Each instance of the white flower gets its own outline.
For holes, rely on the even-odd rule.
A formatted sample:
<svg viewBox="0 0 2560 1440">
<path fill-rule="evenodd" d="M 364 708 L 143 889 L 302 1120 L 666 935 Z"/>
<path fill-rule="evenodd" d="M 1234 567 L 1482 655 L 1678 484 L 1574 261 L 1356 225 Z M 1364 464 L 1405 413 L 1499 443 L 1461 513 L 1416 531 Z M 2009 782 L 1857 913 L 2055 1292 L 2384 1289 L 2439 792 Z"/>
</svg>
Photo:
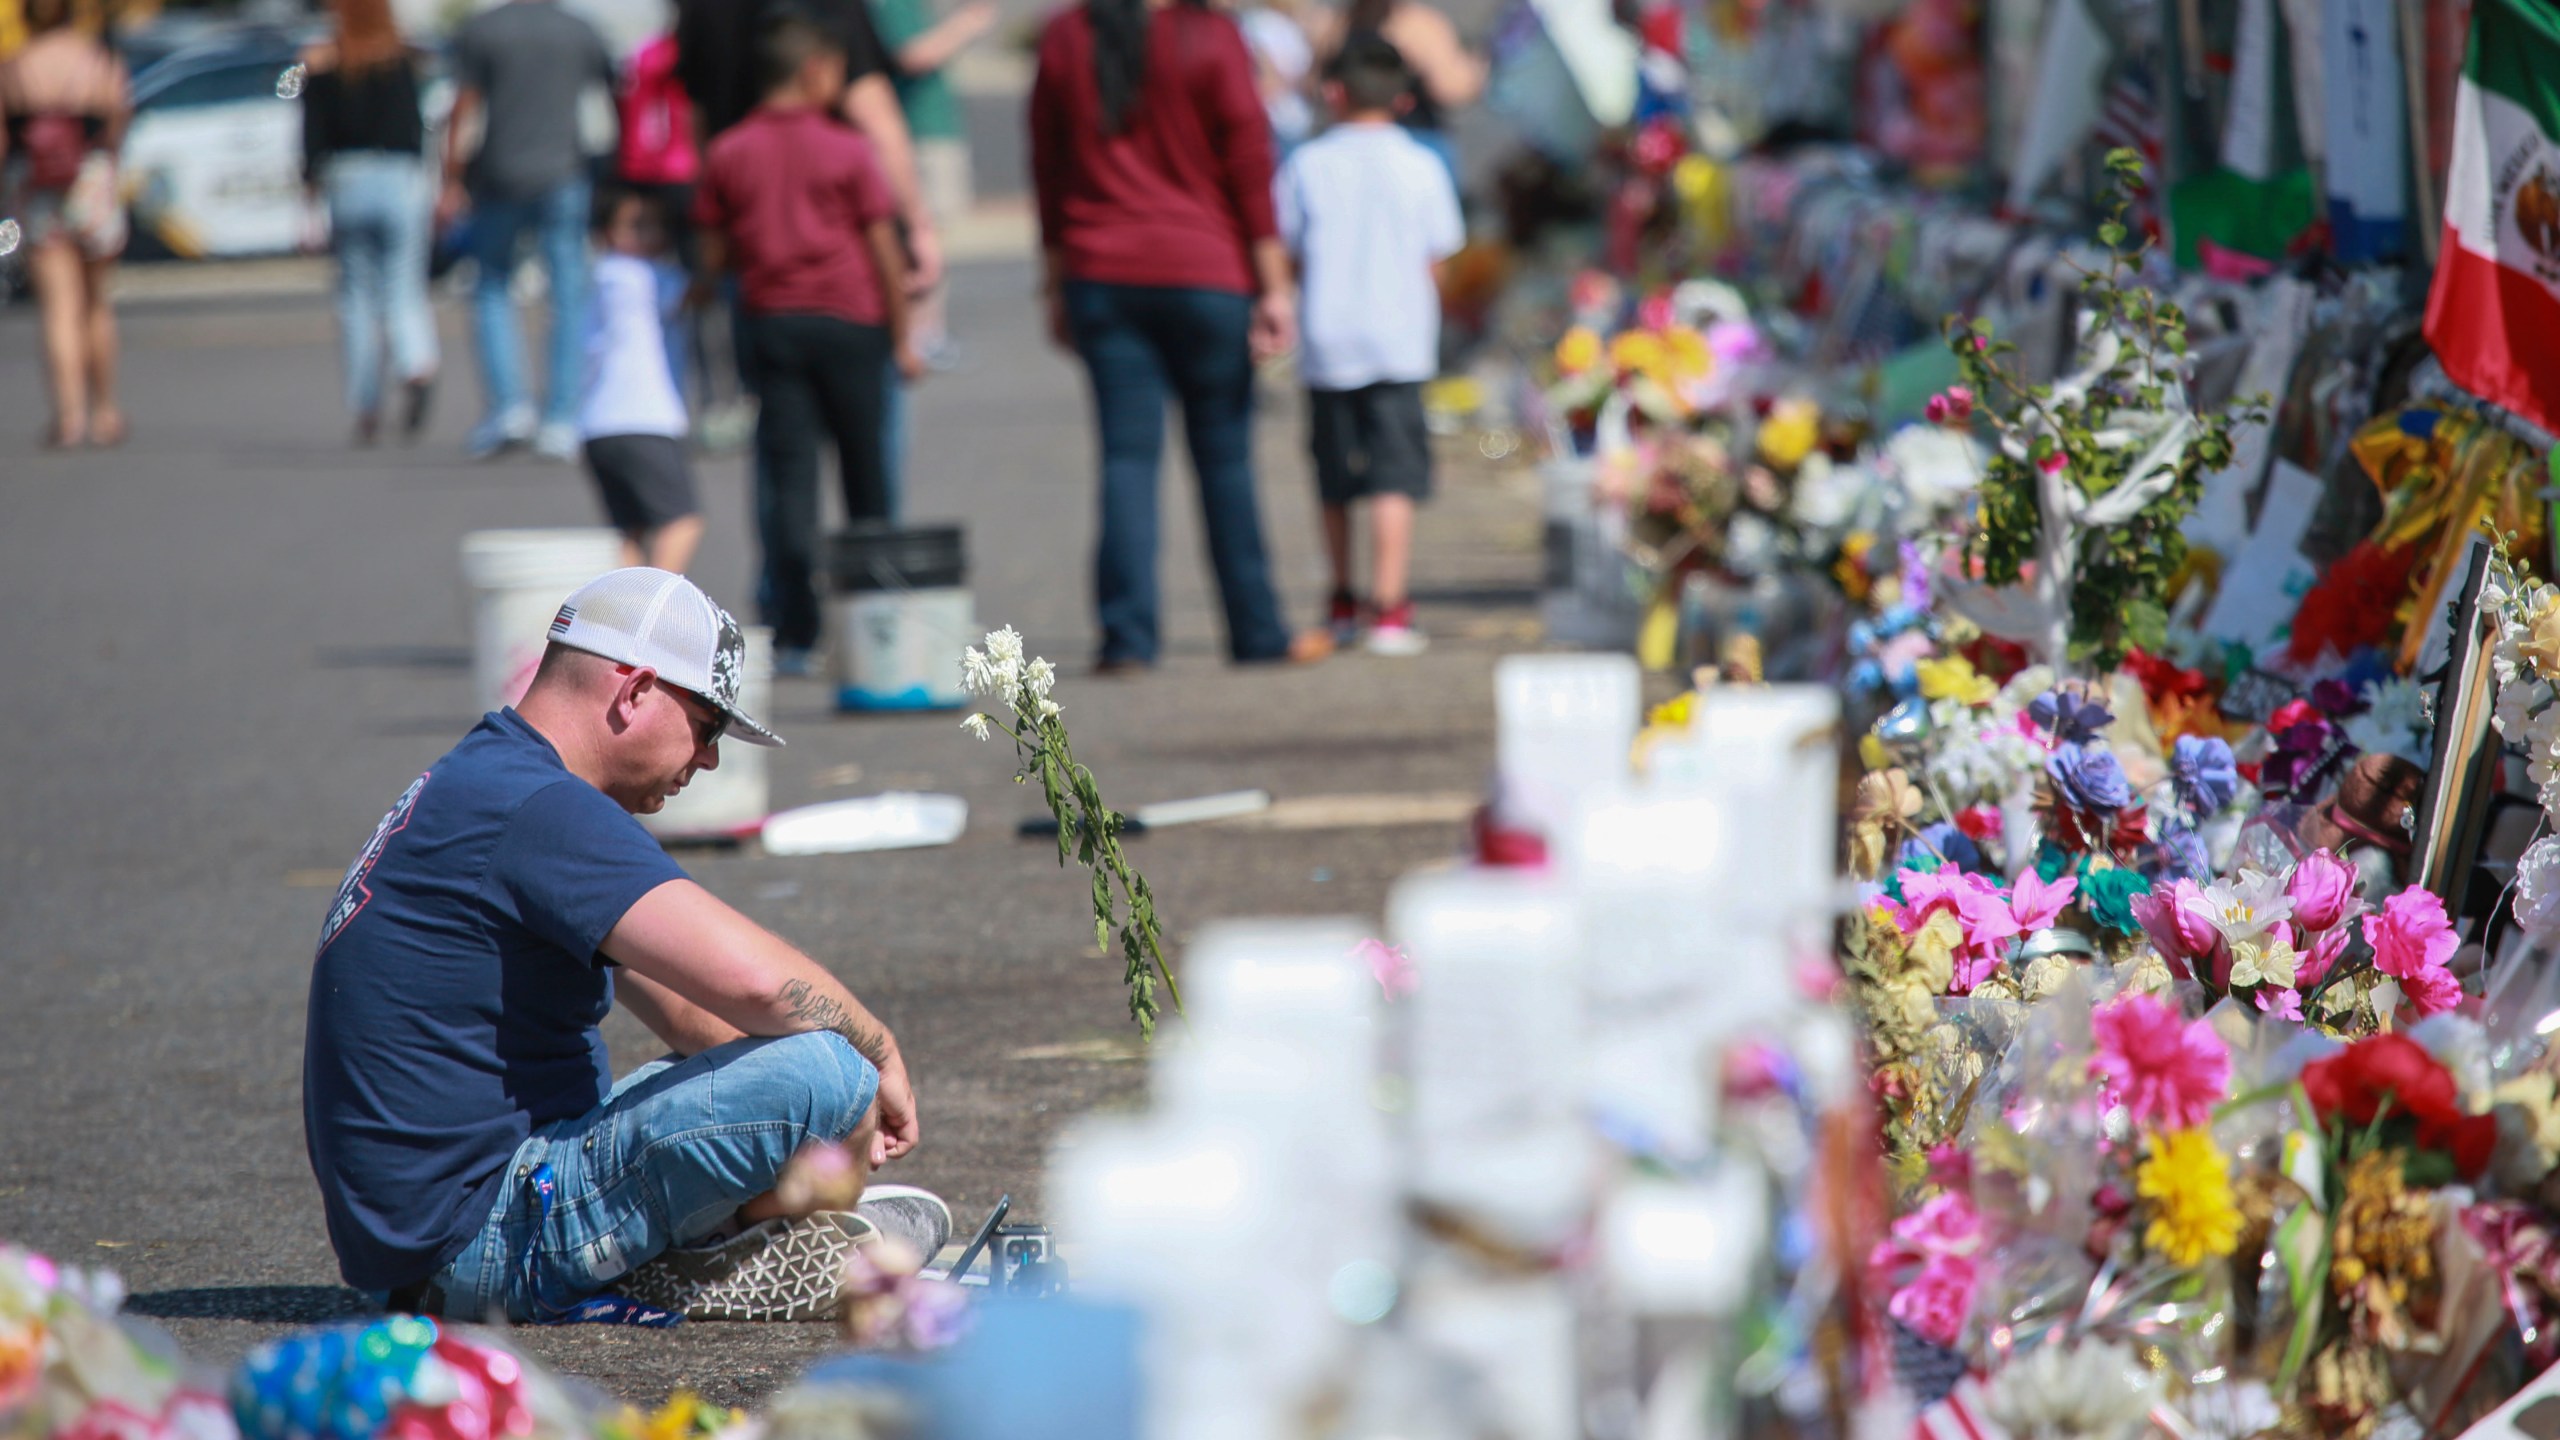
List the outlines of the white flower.
<svg viewBox="0 0 2560 1440">
<path fill-rule="evenodd" d="M 1034 697 L 1045 697 L 1049 695 L 1055 683 L 1056 674 L 1054 666 L 1044 658 L 1033 657 L 1022 669 L 1022 684 Z"/>
<path fill-rule="evenodd" d="M 2244 868 L 2232 879 L 2217 881 L 2204 889 L 2208 912 L 2228 942 L 2252 941 L 2265 934 L 2276 922 L 2291 918 L 2291 904 L 2284 877 Z"/>
<path fill-rule="evenodd" d="M 1045 721 L 1056 717 L 1062 712 L 1059 703 L 1044 696 L 1035 697 L 1036 714 L 1034 718 Z"/>
<path fill-rule="evenodd" d="M 988 634 L 985 641 L 988 655 L 997 666 L 1009 669 L 1019 667 L 1024 658 L 1022 637 L 1009 625 Z"/>
<path fill-rule="evenodd" d="M 2346 737 L 2364 751 L 2395 754 L 2423 766 L 2430 760 L 2425 737 L 2430 727 L 2426 714 L 2425 692 L 2414 682 L 2395 677 L 2368 683 L 2362 694 L 2370 707 L 2366 713 L 2350 718 L 2345 725 Z"/>
<path fill-rule="evenodd" d="M 988 740 L 991 734 L 989 717 L 983 713 L 973 713 L 963 719 L 960 725 L 974 737 L 982 741 Z"/>
<path fill-rule="evenodd" d="M 2517 862 L 2514 908 L 2515 921 L 2530 935 L 2541 935 L 2560 927 L 2560 836 L 2546 836 L 2532 843 Z"/>
<path fill-rule="evenodd" d="M 2138 1362 L 2129 1347 L 2086 1340 L 2072 1347 L 2052 1343 L 2001 1368 L 1987 1383 L 1984 1409 L 2018 1440 L 2111 1440 L 2139 1433 L 2157 1396 L 2159 1380 Z"/>
</svg>

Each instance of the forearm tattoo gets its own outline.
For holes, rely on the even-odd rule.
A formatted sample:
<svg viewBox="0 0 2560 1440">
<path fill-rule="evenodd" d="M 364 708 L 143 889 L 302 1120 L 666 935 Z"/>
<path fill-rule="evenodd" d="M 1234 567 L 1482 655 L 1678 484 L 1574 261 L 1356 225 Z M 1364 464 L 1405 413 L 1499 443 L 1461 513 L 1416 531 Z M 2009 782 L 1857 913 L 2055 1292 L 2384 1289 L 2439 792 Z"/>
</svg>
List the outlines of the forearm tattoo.
<svg viewBox="0 0 2560 1440">
<path fill-rule="evenodd" d="M 842 1036 L 876 1067 L 883 1067 L 889 1062 L 886 1032 L 873 1025 L 867 1025 L 840 1002 L 817 991 L 806 980 L 794 979 L 787 982 L 780 993 L 789 1016 L 815 1029 L 832 1031 Z"/>
</svg>

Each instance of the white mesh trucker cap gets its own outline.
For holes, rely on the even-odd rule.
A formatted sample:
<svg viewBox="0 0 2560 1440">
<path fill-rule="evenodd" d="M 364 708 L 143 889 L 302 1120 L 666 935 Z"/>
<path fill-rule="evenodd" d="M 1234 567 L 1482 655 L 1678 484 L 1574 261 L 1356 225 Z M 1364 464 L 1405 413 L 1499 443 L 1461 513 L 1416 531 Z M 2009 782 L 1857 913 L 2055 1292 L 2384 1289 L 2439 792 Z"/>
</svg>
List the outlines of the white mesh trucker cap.
<svg viewBox="0 0 2560 1440">
<path fill-rule="evenodd" d="M 732 617 L 685 577 L 648 566 L 609 571 L 577 589 L 560 607 L 548 631 L 551 641 L 626 665 L 649 667 L 671 685 L 694 693 L 730 717 L 730 733 L 752 744 L 776 748 L 786 742 L 739 708 L 746 652 L 742 630 Z"/>
</svg>

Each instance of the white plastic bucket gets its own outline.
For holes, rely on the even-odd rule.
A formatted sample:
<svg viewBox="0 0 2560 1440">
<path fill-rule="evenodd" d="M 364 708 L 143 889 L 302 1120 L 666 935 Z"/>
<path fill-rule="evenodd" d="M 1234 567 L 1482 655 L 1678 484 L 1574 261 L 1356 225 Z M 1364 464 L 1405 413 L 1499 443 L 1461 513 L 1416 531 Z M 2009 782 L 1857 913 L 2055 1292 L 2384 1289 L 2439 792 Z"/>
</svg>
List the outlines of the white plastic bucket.
<svg viewBox="0 0 2560 1440">
<path fill-rule="evenodd" d="M 471 594 L 475 688 L 483 711 L 511 705 L 524 694 L 548 642 L 549 628 L 561 604 L 582 584 L 620 565 L 621 538 L 612 528 L 578 528 L 479 531 L 465 535 L 461 547 L 462 571 Z"/>
<path fill-rule="evenodd" d="M 831 665 L 838 709 L 848 711 L 898 711 L 952 708 L 967 704 L 968 696 L 961 683 L 961 653 L 977 640 L 973 595 L 967 588 L 938 587 L 929 589 L 853 591 L 830 596 Z"/>
<path fill-rule="evenodd" d="M 720 744 L 718 767 L 701 772 L 657 813 L 639 816 L 644 827 L 663 839 L 743 838 L 757 832 L 771 808 L 769 750 L 731 737 Z M 763 625 L 744 628 L 745 654 L 739 701 L 746 714 L 770 723 L 772 686 L 772 631 Z"/>
</svg>

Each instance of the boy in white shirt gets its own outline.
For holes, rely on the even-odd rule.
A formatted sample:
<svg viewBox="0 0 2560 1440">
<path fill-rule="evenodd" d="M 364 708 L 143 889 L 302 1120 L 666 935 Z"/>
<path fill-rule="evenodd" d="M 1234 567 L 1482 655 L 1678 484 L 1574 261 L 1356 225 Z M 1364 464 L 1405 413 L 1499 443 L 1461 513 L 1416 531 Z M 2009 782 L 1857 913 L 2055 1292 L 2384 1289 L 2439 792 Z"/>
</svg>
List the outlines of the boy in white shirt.
<svg viewBox="0 0 2560 1440">
<path fill-rule="evenodd" d="M 1350 36 L 1327 69 L 1324 92 L 1337 120 L 1323 135 L 1291 152 L 1275 179 L 1279 229 L 1300 270 L 1302 306 L 1301 369 L 1309 394 L 1311 440 L 1333 588 L 1328 617 L 1338 646 L 1358 640 L 1365 607 L 1351 582 L 1352 506 L 1365 501 L 1371 533 L 1372 564 L 1366 648 L 1376 655 L 1412 655 L 1428 643 L 1413 623 L 1408 584 L 1415 507 L 1431 489 L 1431 456 L 1420 387 L 1437 373 L 1440 265 L 1465 239 L 1458 198 L 1445 165 L 1398 124 L 1397 115 L 1410 101 L 1411 75 L 1395 47 L 1374 33 Z"/>
<path fill-rule="evenodd" d="M 668 363 L 659 263 L 667 247 L 665 222 L 654 197 L 631 188 L 600 187 L 594 212 L 599 254 L 592 268 L 593 300 L 587 350 L 588 363 L 579 419 L 584 457 L 611 523 L 623 535 L 623 566 L 646 565 L 681 574 L 690 564 L 704 529 L 685 446 L 689 418 Z"/>
</svg>

